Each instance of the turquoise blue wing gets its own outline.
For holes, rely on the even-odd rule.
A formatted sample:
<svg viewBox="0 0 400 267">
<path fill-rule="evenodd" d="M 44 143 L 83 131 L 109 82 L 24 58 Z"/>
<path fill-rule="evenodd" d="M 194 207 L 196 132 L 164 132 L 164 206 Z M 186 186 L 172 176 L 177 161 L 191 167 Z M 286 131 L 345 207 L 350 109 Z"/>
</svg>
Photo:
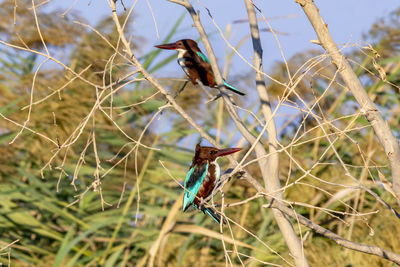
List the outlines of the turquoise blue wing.
<svg viewBox="0 0 400 267">
<path fill-rule="evenodd" d="M 205 62 L 209 63 L 210 65 L 210 61 L 207 57 L 207 56 L 202 53 L 198 51 L 196 53 L 200 58 L 201 56 L 201 59 Z"/>
<path fill-rule="evenodd" d="M 246 95 L 234 87 L 228 84 L 228 82 L 227 84 L 225 80 L 223 80 L 223 83 L 226 88 L 240 95 Z"/>
<path fill-rule="evenodd" d="M 220 224 L 221 216 L 218 214 L 213 210 L 209 208 L 205 208 L 204 211 L 206 213 L 212 218 L 213 218 L 213 220 L 219 224 Z"/>
<path fill-rule="evenodd" d="M 236 93 L 237 94 L 242 95 L 242 96 L 246 94 L 244 93 L 243 93 L 234 87 L 230 85 L 224 80 L 223 79 L 224 86 L 228 89 Z M 211 64 L 209 60 L 206 55 L 205 55 L 199 51 L 196 52 L 196 54 L 204 61 L 202 62 L 206 62 L 210 64 Z"/>
<path fill-rule="evenodd" d="M 197 166 L 192 167 L 187 174 L 185 180 L 184 185 L 185 189 L 183 201 L 183 211 L 184 211 L 192 204 L 203 181 L 207 174 L 208 170 L 208 163 L 204 163 L 203 165 L 196 169 Z"/>
</svg>

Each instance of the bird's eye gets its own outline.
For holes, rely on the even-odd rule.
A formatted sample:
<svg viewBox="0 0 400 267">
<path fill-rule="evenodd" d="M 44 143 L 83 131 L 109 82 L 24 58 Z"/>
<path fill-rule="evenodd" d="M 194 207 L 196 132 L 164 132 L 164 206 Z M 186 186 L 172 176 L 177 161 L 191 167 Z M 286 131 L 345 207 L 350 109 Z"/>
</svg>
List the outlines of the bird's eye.
<svg viewBox="0 0 400 267">
<path fill-rule="evenodd" d="M 214 155 L 216 152 L 217 151 L 212 151 L 214 150 L 210 151 L 210 155 Z"/>
</svg>

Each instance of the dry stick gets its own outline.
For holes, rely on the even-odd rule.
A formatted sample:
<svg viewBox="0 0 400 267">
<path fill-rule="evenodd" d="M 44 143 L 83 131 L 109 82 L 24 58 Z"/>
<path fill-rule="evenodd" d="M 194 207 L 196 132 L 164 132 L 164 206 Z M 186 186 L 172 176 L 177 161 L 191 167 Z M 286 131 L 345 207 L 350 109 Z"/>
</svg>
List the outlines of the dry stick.
<svg viewBox="0 0 400 267">
<path fill-rule="evenodd" d="M 361 184 L 359 182 L 356 178 L 351 175 L 344 163 L 337 152 L 333 145 L 339 137 L 336 137 L 334 141 L 332 142 L 323 127 L 321 127 L 322 123 L 316 118 L 315 118 L 317 121 L 319 126 L 324 133 L 324 135 L 330 143 L 330 146 L 326 149 L 324 153 L 321 157 L 321 159 L 331 146 L 333 150 L 341 164 L 346 172 L 346 176 L 347 175 L 357 183 L 359 184 L 360 188 L 361 188 L 368 192 L 372 195 L 380 202 L 386 206 L 389 209 L 399 218 L 400 218 L 400 214 L 394 209 L 386 202 L 380 198 L 377 194 L 368 188 Z M 308 173 L 317 165 L 314 165 L 311 169 L 306 172 Z M 350 124 L 345 128 L 349 128 L 351 124 Z M 308 106 L 305 102 L 304 104 L 306 107 Z M 311 111 L 312 108 L 306 108 Z M 306 115 L 310 114 L 310 112 Z M 315 102 L 318 103 L 318 102 L 319 101 Z M 286 150 L 285 153 L 287 153 Z"/>
<path fill-rule="evenodd" d="M 100 106 L 112 93 L 107 94 L 104 98 L 100 99 L 105 90 L 103 90 L 89 113 L 83 120 L 70 136 L 69 136 L 61 146 L 61 148 L 69 147 L 73 144 L 78 140 L 90 118 L 93 114 Z M 48 161 L 41 169 L 41 176 L 44 177 L 44 173 L 43 175 L 44 170 L 48 167 L 51 169 L 51 164 L 55 158 L 61 150 L 59 148 L 52 156 Z M 121 85 L 116 89 L 112 92 L 115 92 L 121 89 L 125 85 Z M 150 148 L 143 144 L 139 144 L 143 147 Z M 136 141 L 133 142 L 137 143 Z"/>
<path fill-rule="evenodd" d="M 100 86 L 95 84 L 81 76 L 81 75 L 77 73 L 69 67 L 61 62 L 61 61 L 47 54 L 43 53 L 39 51 L 34 50 L 20 46 L 14 45 L 10 43 L 0 40 L 0 44 L 6 45 L 6 46 L 24 51 L 25 51 L 39 55 L 47 58 L 51 60 L 62 67 L 66 70 L 67 70 L 72 74 L 77 77 L 84 82 L 95 87 L 100 87 Z"/>
<path fill-rule="evenodd" d="M 284 205 L 277 203 L 275 199 L 269 197 L 264 193 L 260 192 L 256 194 L 262 195 L 270 200 L 272 204 L 264 205 L 264 207 L 275 208 L 280 209 L 284 213 L 288 215 L 307 227 L 313 230 L 317 233 L 322 235 L 334 241 L 340 245 L 353 250 L 375 255 L 379 256 L 394 262 L 397 262 L 400 257 L 400 255 L 385 250 L 379 247 L 375 246 L 371 246 L 363 244 L 357 243 L 347 240 L 332 232 L 314 223 L 310 220 L 298 214 L 293 210 Z M 251 178 L 248 180 L 256 187 L 257 185 L 260 190 L 263 190 L 262 186 L 258 182 Z M 388 257 L 381 255 L 389 255 Z M 287 212 L 290 211 L 290 213 Z"/>
<path fill-rule="evenodd" d="M 170 211 L 163 224 L 159 233 L 158 237 L 154 243 L 152 245 L 145 256 L 145 257 L 149 257 L 149 260 L 147 266 L 154 266 L 154 261 L 157 254 L 157 252 L 163 239 L 167 238 L 167 237 L 174 227 L 176 223 L 176 215 L 180 209 L 182 200 L 182 196 L 178 199 L 177 199 L 170 209 Z"/>
<path fill-rule="evenodd" d="M 371 194 L 379 201 L 390 209 L 396 216 L 400 218 L 400 214 L 395 210 L 387 203 L 384 201 L 376 194 L 372 191 L 365 187 L 361 185 L 363 189 L 367 191 Z M 347 173 L 349 173 L 344 165 L 343 161 L 342 164 Z M 311 110 L 312 109 L 308 108 L 310 111 L 308 112 L 307 117 L 309 115 Z M 354 181 L 355 179 L 355 178 L 351 176 L 350 176 Z M 329 140 L 329 138 L 327 136 L 326 132 L 325 135 Z M 308 104 L 304 103 L 305 106 L 308 106 L 306 105 Z M 340 68 L 339 70 L 336 72 L 340 72 Z M 340 157 L 339 160 L 341 161 Z M 320 127 L 319 125 L 318 127 Z M 300 97 L 299 98 L 300 100 Z M 320 123 L 319 124 L 320 126 Z"/>
<path fill-rule="evenodd" d="M 275 197 L 280 197 L 279 186 L 280 188 L 277 171 L 275 176 L 271 176 L 268 170 L 269 164 L 265 156 L 266 152 L 263 146 L 249 131 L 237 114 L 229 98 L 224 94 L 223 97 L 227 110 L 241 133 L 254 147 L 255 152 L 260 159 L 259 163 L 266 187 L 270 190 L 276 192 Z M 290 222 L 282 213 L 275 211 L 274 212 L 275 217 L 295 261 L 297 266 L 308 266 L 303 256 L 301 243 L 298 239 Z M 191 15 L 195 25 L 198 30 L 207 51 L 216 80 L 220 90 L 224 93 L 225 90 L 222 85 L 223 83 L 214 54 L 204 29 L 201 24 L 199 16 L 188 1 L 178 1 L 172 0 L 170 1 L 182 5 L 186 8 Z M 270 108 L 268 113 L 263 113 L 266 115 L 265 119 L 268 126 L 267 130 L 275 141 L 276 142 L 271 144 L 277 147 L 276 132 L 275 125 L 271 123 L 272 119 L 271 116 L 272 114 Z M 275 166 L 279 166 L 279 161 L 274 158 L 272 162 Z M 263 103 L 268 102 L 268 98 L 264 94 Z M 260 69 L 256 69 L 257 73 Z"/>
<path fill-rule="evenodd" d="M 389 127 L 382 117 L 376 105 L 369 97 L 355 73 L 346 59 L 340 52 L 333 40 L 328 30 L 327 25 L 323 20 L 319 13 L 318 9 L 312 0 L 295 0 L 295 2 L 299 3 L 307 16 L 317 34 L 320 44 L 327 52 L 331 58 L 333 63 L 337 68 L 346 85 L 355 98 L 364 114 L 372 126 L 379 141 L 383 147 L 389 161 L 392 172 L 393 185 L 393 189 L 396 194 L 400 195 L 400 148 L 398 140 L 394 136 Z"/>
<path fill-rule="evenodd" d="M 251 260 L 252 264 L 254 262 L 260 263 L 265 265 L 262 266 L 269 266 L 284 267 L 284 265 L 277 264 L 260 260 L 256 258 L 246 254 L 234 251 L 228 250 L 226 251 L 229 253 L 234 253 L 240 255 L 244 257 L 246 257 Z"/>
<path fill-rule="evenodd" d="M 255 74 L 257 91 L 261 102 L 261 106 L 265 121 L 269 122 L 267 128 L 270 156 L 259 162 L 261 170 L 262 170 L 265 184 L 267 191 L 272 192 L 279 190 L 280 186 L 279 175 L 279 154 L 277 152 L 278 148 L 278 144 L 276 128 L 272 115 L 270 101 L 265 84 L 264 78 L 261 72 L 263 72 L 262 61 L 262 48 L 258 24 L 253 4 L 251 0 L 244 0 L 249 20 L 250 31 L 252 40 L 254 53 L 253 64 L 257 70 Z M 305 257 L 303 247 L 301 242 L 298 238 L 290 221 L 282 212 L 273 209 L 274 216 L 291 253 L 294 258 L 296 266 L 308 266 L 308 263 Z M 282 194 L 280 192 L 274 195 L 277 199 L 282 199 Z"/>
<path fill-rule="evenodd" d="M 38 76 L 39 71 L 44 64 L 48 61 L 47 57 L 44 61 L 39 64 L 35 72 L 33 77 L 30 95 L 30 99 L 28 113 L 27 117 L 21 129 L 9 143 L 9 144 L 13 144 L 22 133 L 25 128 L 26 130 L 26 127 L 30 119 L 32 112 L 32 107 L 34 92 L 35 85 L 37 74 Z"/>
<path fill-rule="evenodd" d="M 141 72 L 146 80 L 151 84 L 160 92 L 161 92 L 175 110 L 191 125 L 199 132 L 201 136 L 215 146 L 217 146 L 215 140 L 198 125 L 183 109 L 179 106 L 171 95 L 145 70 L 135 56 L 134 56 L 129 44 L 125 37 L 118 19 L 115 8 L 115 3 L 112 1 L 110 2 L 113 14 L 113 19 L 115 23 L 122 42 L 126 51 L 125 51 L 134 65 L 137 67 L 137 71 Z"/>
<path fill-rule="evenodd" d="M 269 200 L 271 204 L 265 206 L 278 209 L 287 215 L 297 220 L 302 224 L 307 227 L 313 230 L 317 233 L 322 235 L 334 241 L 338 244 L 344 247 L 357 251 L 378 256 L 386 259 L 396 263 L 400 260 L 400 255 L 394 253 L 383 249 L 377 246 L 371 246 L 359 243 L 353 242 L 349 240 L 345 239 L 334 233 L 329 230 L 322 227 L 308 219 L 298 214 L 293 210 L 282 204 L 277 202 L 278 200 L 273 198 L 268 194 L 260 183 L 252 177 L 246 173 L 244 173 L 243 179 L 250 183 L 258 192 L 258 194 L 264 197 Z M 225 174 L 221 176 L 221 180 L 227 180 L 226 176 L 227 177 L 233 174 Z M 299 204 L 291 202 L 290 204 Z M 211 196 L 206 199 L 207 200 L 213 196 Z M 228 203 L 226 206 L 230 206 Z"/>
<path fill-rule="evenodd" d="M 60 97 L 60 92 L 64 89 L 68 87 L 74 80 L 78 78 L 78 76 L 75 76 L 69 80 L 62 86 L 56 90 L 55 90 L 51 93 L 47 95 L 41 99 L 34 102 L 32 102 L 32 104 L 26 106 L 21 109 L 21 110 L 25 110 L 25 109 L 38 104 L 46 100 L 52 96 L 56 94 L 58 94 Z M 78 75 L 80 76 L 84 74 L 92 65 L 91 64 L 84 68 Z"/>
<path fill-rule="evenodd" d="M 258 158 L 260 158 L 259 164 L 265 185 L 271 191 L 276 192 L 274 196 L 277 198 L 281 198 L 279 179 L 278 175 L 279 161 L 278 156 L 274 152 L 272 159 L 268 161 L 265 156 L 266 152 L 261 142 L 255 138 L 243 123 L 237 114 L 229 98 L 223 93 L 223 98 L 227 109 L 236 126 L 244 137 L 252 144 Z M 281 212 L 273 210 L 274 215 L 296 264 L 298 266 L 309 266 L 304 256 L 301 243 L 296 234 L 289 220 Z M 170 1 L 182 5 L 188 10 L 201 37 L 208 54 L 214 75 L 219 89 L 224 93 L 223 83 L 214 54 L 204 29 L 201 24 L 199 16 L 195 11 L 189 1 L 178 1 Z M 266 105 L 268 102 L 268 97 L 265 92 L 265 84 L 264 89 L 258 88 L 259 94 L 262 101 L 263 111 L 265 117 L 267 130 L 269 134 L 270 142 L 270 150 L 274 145 L 277 150 L 276 128 L 273 122 L 271 109 Z M 256 72 L 262 71 L 260 57 L 256 63 L 255 68 Z M 253 41 L 256 33 L 259 36 L 258 30 L 255 34 L 253 31 L 254 25 L 258 28 L 257 23 L 251 25 Z M 269 171 L 270 166 L 272 169 L 272 176 Z M 257 48 L 261 46 L 259 42 Z M 254 9 L 252 14 L 255 16 Z"/>
<path fill-rule="evenodd" d="M 369 246 L 362 244 L 357 243 L 347 240 L 324 228 L 299 215 L 289 208 L 276 202 L 270 207 L 276 208 L 293 218 L 297 220 L 301 223 L 320 234 L 328 238 L 345 247 L 358 251 L 375 255 L 380 256 L 389 260 L 395 262 L 400 258 L 400 255 L 387 251 L 386 251 L 379 247 L 373 246 Z M 251 184 L 261 193 L 265 196 L 269 195 L 260 184 L 256 180 L 246 173 L 245 173 L 243 178 Z M 268 199 L 273 200 L 273 197 Z M 290 211 L 290 213 L 287 212 Z"/>
<path fill-rule="evenodd" d="M 273 200 L 270 204 L 266 205 L 266 207 L 274 208 L 278 209 L 289 216 L 295 219 L 299 220 L 300 223 L 309 228 L 315 231 L 315 232 L 328 238 L 340 245 L 347 248 L 369 254 L 375 255 L 393 262 L 400 265 L 400 255 L 383 249 L 377 246 L 372 246 L 358 243 L 345 239 L 338 235 L 322 227 L 301 215 L 297 214 L 296 212 L 289 208 Z"/>
<path fill-rule="evenodd" d="M 372 195 L 380 202 L 383 204 L 389 209 L 399 218 L 400 218 L 400 214 L 394 209 L 386 202 L 381 199 L 378 195 L 371 190 L 362 185 L 360 185 L 362 189 L 366 190 L 368 192 Z M 336 152 L 335 152 L 346 172 L 352 179 L 356 181 L 356 179 L 350 175 L 349 174 L 346 167 Z M 306 108 L 309 110 L 307 116 L 309 115 L 312 109 L 313 108 Z M 319 122 L 317 127 L 321 127 L 322 123 L 320 122 Z M 324 136 L 329 139 L 328 134 L 324 132 L 325 133 Z M 306 106 L 309 106 L 305 103 L 302 103 Z M 289 144 L 288 146 L 292 145 L 293 144 Z M 318 121 L 319 121 L 317 118 L 315 119 Z M 334 151 L 336 150 L 333 147 Z M 321 129 L 324 131 L 322 127 Z M 318 102 L 317 100 L 316 105 Z M 294 143 L 295 141 L 291 142 Z M 339 72 L 339 71 L 340 70 L 336 71 Z M 336 137 L 335 141 L 337 139 Z M 332 146 L 331 144 L 330 148 Z M 308 173 L 310 171 L 309 169 Z"/>
<path fill-rule="evenodd" d="M 45 139 L 51 143 L 55 145 L 56 148 L 58 148 L 58 146 L 57 142 L 53 140 L 47 136 L 36 131 L 15 121 L 12 120 L 5 116 L 1 113 L 0 112 L 0 117 L 9 122 L 17 126 L 25 129 L 36 135 L 37 135 Z"/>
<path fill-rule="evenodd" d="M 360 244 L 344 239 L 332 232 L 316 224 L 304 217 L 297 214 L 293 210 L 275 201 L 271 205 L 271 207 L 276 208 L 280 210 L 289 216 L 298 219 L 300 223 L 306 226 L 320 234 L 330 239 L 347 248 L 362 252 L 371 254 L 385 258 L 396 263 L 400 262 L 400 255 L 382 249 L 378 247 Z M 164 88 L 159 85 L 157 81 L 150 76 L 142 67 L 139 62 L 133 55 L 128 43 L 122 33 L 120 32 L 122 40 L 123 41 L 128 54 L 131 58 L 133 62 L 143 74 L 143 76 L 163 94 L 182 117 L 186 119 L 200 134 L 200 135 L 206 139 L 212 144 L 217 146 L 214 139 L 212 138 L 191 119 L 186 113 L 165 90 Z M 267 197 L 268 194 L 259 182 L 252 177 L 245 171 L 243 178 L 253 186 L 257 191 Z M 120 30 L 118 19 L 115 13 L 113 15 L 114 22 Z M 171 0 L 169 1 L 184 5 L 186 7 L 185 3 L 179 1 Z M 113 11 L 115 12 L 115 6 L 111 2 Z"/>
<path fill-rule="evenodd" d="M 237 223 L 233 220 L 227 217 L 223 219 L 225 219 L 234 224 L 254 238 L 264 246 L 271 252 L 273 253 L 280 258 L 289 265 L 292 266 L 290 262 L 289 262 L 284 258 L 277 252 L 270 247 L 256 235 L 239 224 Z M 193 194 L 193 193 L 187 190 L 170 172 L 165 166 L 162 161 L 159 161 L 159 162 L 165 170 L 170 178 L 172 178 L 176 183 L 179 186 L 188 193 Z M 260 188 L 262 189 L 260 190 L 264 190 L 263 188 L 255 179 L 251 178 L 250 182 L 251 184 L 254 180 L 255 184 L 259 186 L 257 190 Z M 221 179 L 228 179 L 222 177 L 227 177 L 231 174 L 225 174 L 221 176 Z M 263 191 L 260 195 L 260 196 L 265 197 L 266 193 Z M 205 200 L 208 200 L 212 198 L 212 196 L 208 196 Z M 218 212 L 221 216 L 225 215 L 219 212 Z M 224 207 L 228 207 L 228 204 L 225 204 Z M 212 207 L 214 206 L 209 206 Z"/>
<path fill-rule="evenodd" d="M 388 260 L 400 265 L 400 255 L 386 250 L 381 248 L 377 246 L 372 246 L 354 242 L 346 239 L 315 223 L 303 216 L 298 214 L 293 210 L 282 204 L 278 202 L 279 200 L 269 197 L 265 190 L 259 182 L 250 176 L 245 173 L 244 179 L 252 185 L 258 192 L 260 194 L 264 195 L 270 202 L 270 204 L 264 206 L 270 208 L 274 208 L 278 209 L 282 212 L 291 217 L 299 221 L 300 223 L 316 232 L 317 233 L 331 240 L 344 247 L 357 251 L 369 254 L 375 255 Z"/>
<path fill-rule="evenodd" d="M 20 239 L 16 239 L 18 240 L 15 240 L 12 242 L 8 244 L 4 247 L 0 248 L 0 251 L 6 250 L 8 247 L 11 247 L 16 243 L 20 241 Z"/>
<path fill-rule="evenodd" d="M 330 231 L 297 214 L 289 208 L 275 201 L 272 206 L 280 210 L 291 217 L 298 218 L 299 222 L 322 235 L 333 240 L 339 240 L 339 244 L 354 250 L 372 254 L 382 257 L 394 262 L 400 262 L 400 255 L 386 251 L 378 247 L 372 247 L 373 249 L 364 250 L 371 247 L 369 246 L 352 242 L 342 238 Z M 175 101 L 157 81 L 150 76 L 150 74 L 145 71 L 130 49 L 129 44 L 126 40 L 119 24 L 118 18 L 115 12 L 115 4 L 111 1 L 111 5 L 113 12 L 113 18 L 125 47 L 127 53 L 131 58 L 134 64 L 147 80 L 167 98 L 174 109 L 198 131 L 202 137 L 208 140 L 212 145 L 218 146 L 213 138 L 208 135 Z M 267 197 L 268 194 L 259 182 L 246 172 L 245 171 L 243 178 L 248 182 L 260 193 Z M 186 3 L 174 0 L 169 0 L 169 1 L 180 4 L 186 7 Z M 227 157 L 233 162 L 237 164 L 232 157 Z"/>
</svg>

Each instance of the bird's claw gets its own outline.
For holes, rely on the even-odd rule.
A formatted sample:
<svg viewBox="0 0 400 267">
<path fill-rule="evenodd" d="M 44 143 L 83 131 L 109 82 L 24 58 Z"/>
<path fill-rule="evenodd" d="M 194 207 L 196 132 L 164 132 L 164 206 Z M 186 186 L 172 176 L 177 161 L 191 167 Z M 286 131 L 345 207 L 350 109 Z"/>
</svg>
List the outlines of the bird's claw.
<svg viewBox="0 0 400 267">
<path fill-rule="evenodd" d="M 222 97 L 222 93 L 219 93 L 219 94 L 215 96 L 206 102 L 206 104 L 210 103 L 214 101 L 215 101 L 221 97 Z"/>
<path fill-rule="evenodd" d="M 204 209 L 205 209 L 204 205 L 204 201 L 203 197 L 200 197 L 200 198 L 199 210 L 203 211 L 204 214 Z"/>
</svg>

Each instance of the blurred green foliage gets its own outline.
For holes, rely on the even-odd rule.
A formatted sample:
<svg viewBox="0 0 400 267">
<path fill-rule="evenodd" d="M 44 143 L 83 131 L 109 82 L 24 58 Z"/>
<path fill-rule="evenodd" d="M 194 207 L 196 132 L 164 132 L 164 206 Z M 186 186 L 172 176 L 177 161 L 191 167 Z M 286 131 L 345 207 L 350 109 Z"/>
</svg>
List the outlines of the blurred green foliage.
<svg viewBox="0 0 400 267">
<path fill-rule="evenodd" d="M 156 90 L 143 80 L 119 79 L 134 70 L 121 51 L 117 52 L 94 32 L 71 21 L 84 19 L 71 12 L 64 18 L 39 9 L 38 15 L 41 19 L 44 39 L 52 54 L 62 59 L 71 70 L 64 69 L 51 62 L 35 74 L 44 56 L 1 45 L 0 71 L 0 160 L 0 249 L 18 239 L 13 247 L 0 251 L 0 263 L 15 266 L 144 266 L 151 262 L 158 266 L 225 266 L 225 257 L 218 226 L 199 212 L 180 213 L 181 188 L 161 165 L 160 160 L 174 178 L 182 181 L 192 156 L 192 146 L 200 137 L 184 120 L 171 111 L 165 111 L 143 135 L 141 143 L 154 149 L 134 146 L 151 118 L 165 102 L 159 94 L 140 104 L 135 104 L 155 94 Z M 378 245 L 394 252 L 400 245 L 396 234 L 400 229 L 394 216 L 367 193 L 317 181 L 311 174 L 331 183 L 353 185 L 330 149 L 325 153 L 329 143 L 315 120 L 301 113 L 280 132 L 280 142 L 285 146 L 294 141 L 287 153 L 281 152 L 281 176 L 283 185 L 304 177 L 285 191 L 285 199 L 342 212 L 331 216 L 320 209 L 297 206 L 296 210 L 322 226 L 357 242 Z M 333 145 L 353 175 L 391 204 L 396 205 L 392 196 L 377 185 L 378 172 L 390 178 L 385 155 L 363 116 L 353 119 L 358 107 L 338 78 L 313 111 L 323 120 L 337 120 L 321 127 L 338 141 Z M 389 22 L 399 17 L 399 12 L 394 12 L 391 19 L 377 22 L 368 36 L 375 41 L 374 49 L 382 56 L 378 59 L 372 50 L 359 50 L 348 56 L 361 63 L 353 65 L 370 95 L 379 105 L 395 134 L 399 136 L 399 97 L 398 81 L 400 66 L 398 58 L 399 47 L 394 36 L 400 26 Z M 263 261 L 286 265 L 281 257 L 291 260 L 288 250 L 270 211 L 261 207 L 266 201 L 256 199 L 243 205 L 225 209 L 226 214 L 244 228 L 232 225 L 232 233 L 226 228 L 223 234 L 238 241 L 236 252 L 228 252 L 235 265 L 263 266 Z M 310 233 L 303 244 L 311 266 L 392 266 L 388 262 L 377 257 L 346 250 L 323 237 Z M 219 130 L 224 146 L 237 140 L 237 134 L 218 103 L 204 104 L 204 92 L 189 86 L 176 101 L 214 137 Z M 16 28 L 0 27 L 1 40 L 11 44 L 44 51 L 35 27 L 29 1 L 19 1 Z M 326 60 L 309 72 L 296 88 L 303 99 L 311 102 L 323 94 L 335 71 Z M 257 193 L 250 185 L 234 178 L 225 188 L 225 204 L 241 201 Z M 162 56 L 158 49 L 141 58 L 142 66 L 153 73 L 175 59 L 175 55 Z M 105 18 L 95 27 L 115 48 L 120 41 L 111 18 Z M 311 57 L 320 55 L 322 51 L 307 51 L 291 58 L 288 63 L 293 72 Z M 4 1 L 0 5 L 2 25 L 12 25 L 14 6 Z M 44 100 L 33 105 L 27 127 L 11 145 L 21 128 L 14 123 L 24 124 L 29 111 L 30 95 L 34 86 L 33 102 Z M 100 94 L 106 95 L 117 87 L 122 87 L 102 103 L 101 108 L 90 113 Z M 274 77 L 282 81 L 288 80 L 284 64 L 274 67 Z M 384 66 L 389 84 L 381 81 L 373 60 Z M 347 214 L 354 212 L 351 207 L 361 213 L 379 210 L 378 214 L 366 215 L 367 221 Z M 169 42 L 181 25 L 182 15 L 162 42 Z M 182 81 L 160 80 L 171 90 L 178 90 Z M 272 83 L 269 90 L 277 98 L 285 89 Z M 261 181 L 256 163 L 246 169 Z M 246 122 L 256 135 L 260 130 L 250 118 Z M 302 106 L 296 97 L 289 95 L 290 104 Z M 309 169 L 317 161 L 310 174 L 306 176 L 299 166 Z M 226 250 L 235 251 L 235 246 L 226 239 Z M 136 37 L 132 42 L 133 48 L 145 40 Z M 295 226 L 304 236 L 309 229 Z M 68 141 L 72 145 L 60 149 L 58 145 Z M 80 133 L 77 129 L 90 115 Z M 133 31 L 128 22 L 124 32 Z M 258 114 L 258 105 L 249 107 Z M 260 241 L 266 243 L 275 253 L 268 250 Z M 71 71 L 82 74 L 78 79 Z M 342 132 L 348 126 L 354 130 Z M 47 136 L 52 142 L 36 133 Z M 113 87 L 101 88 L 111 83 Z"/>
</svg>

